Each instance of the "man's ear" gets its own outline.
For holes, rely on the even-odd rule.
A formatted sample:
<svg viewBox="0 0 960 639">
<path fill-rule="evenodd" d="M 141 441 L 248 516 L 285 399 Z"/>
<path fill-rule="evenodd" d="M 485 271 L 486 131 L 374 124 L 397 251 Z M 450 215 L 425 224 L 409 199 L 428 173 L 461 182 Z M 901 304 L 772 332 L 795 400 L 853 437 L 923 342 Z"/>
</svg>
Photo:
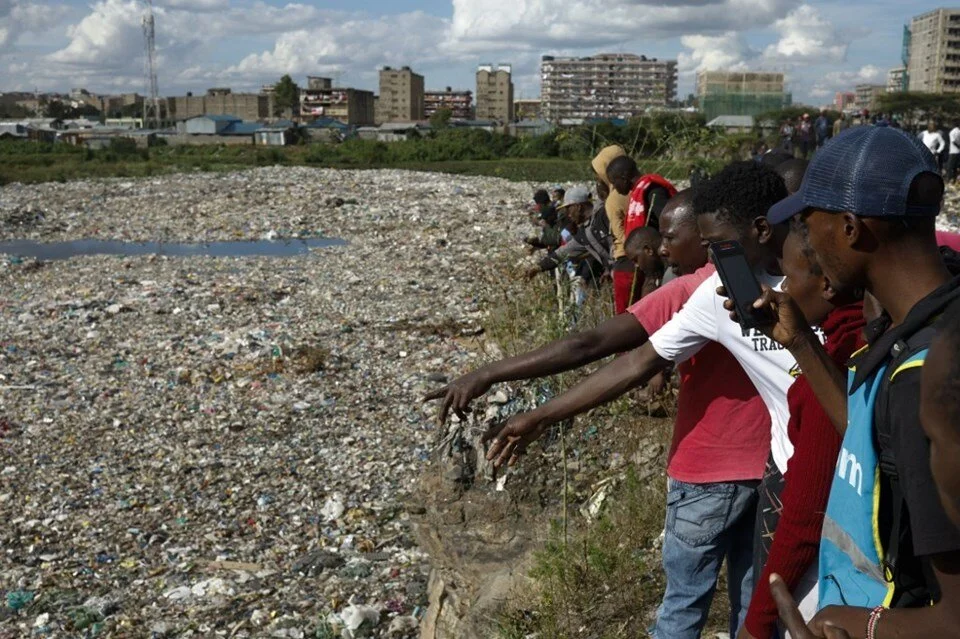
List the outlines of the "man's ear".
<svg viewBox="0 0 960 639">
<path fill-rule="evenodd" d="M 753 229 L 755 231 L 759 244 L 767 244 L 773 236 L 773 232 L 774 228 L 765 217 L 761 216 L 754 219 L 752 223 Z"/>
<path fill-rule="evenodd" d="M 838 294 L 838 293 L 832 286 L 829 279 L 825 276 L 821 276 L 821 290 L 823 299 L 831 303 Z"/>
<path fill-rule="evenodd" d="M 862 241 L 864 234 L 866 230 L 863 221 L 858 217 L 852 213 L 847 212 L 842 214 L 843 235 L 848 246 L 853 247 Z"/>
</svg>

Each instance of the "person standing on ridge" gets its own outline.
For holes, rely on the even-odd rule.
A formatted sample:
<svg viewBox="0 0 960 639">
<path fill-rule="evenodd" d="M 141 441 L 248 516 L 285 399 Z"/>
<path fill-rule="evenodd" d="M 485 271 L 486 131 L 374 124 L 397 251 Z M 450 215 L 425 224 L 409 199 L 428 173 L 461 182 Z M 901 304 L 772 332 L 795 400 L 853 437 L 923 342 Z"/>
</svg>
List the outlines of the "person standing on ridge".
<svg viewBox="0 0 960 639">
<path fill-rule="evenodd" d="M 669 199 L 677 193 L 675 187 L 663 177 L 655 174 L 642 175 L 633 159 L 626 156 L 621 156 L 611 161 L 607 168 L 607 180 L 619 194 L 629 196 L 629 203 L 624 222 L 624 232 L 627 238 L 635 229 L 650 225 L 655 229 L 658 224 L 658 216 Z M 626 301 L 622 312 L 631 304 L 635 302 L 634 295 L 644 288 L 644 274 L 634 268 L 615 270 L 614 277 L 615 295 L 620 302 Z M 618 286 L 623 289 L 617 294 Z"/>
<path fill-rule="evenodd" d="M 603 149 L 592 161 L 592 168 L 596 177 L 598 193 L 605 190 L 608 194 L 605 203 L 605 209 L 608 220 L 609 231 L 612 238 L 611 275 L 613 282 L 614 306 L 615 314 L 623 313 L 627 309 L 632 282 L 634 266 L 626 257 L 624 223 L 629 201 L 628 195 L 622 195 L 613 188 L 607 177 L 607 168 L 614 159 L 627 155 L 621 146 L 613 145 Z"/>
</svg>

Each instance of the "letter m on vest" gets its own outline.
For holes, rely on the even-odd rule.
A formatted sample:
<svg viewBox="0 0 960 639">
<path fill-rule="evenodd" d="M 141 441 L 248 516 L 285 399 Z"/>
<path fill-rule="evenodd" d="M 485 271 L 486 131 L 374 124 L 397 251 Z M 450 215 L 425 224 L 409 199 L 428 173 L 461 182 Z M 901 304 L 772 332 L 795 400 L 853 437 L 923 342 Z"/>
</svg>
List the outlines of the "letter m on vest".
<svg viewBox="0 0 960 639">
<path fill-rule="evenodd" d="M 877 521 L 880 473 L 879 458 L 874 441 L 874 405 L 885 370 L 885 366 L 858 388 L 848 398 L 848 424 L 837 466 L 837 473 L 832 484 L 821 540 L 819 575 L 819 606 L 842 605 L 871 608 L 884 604 L 893 593 L 893 587 L 885 579 L 882 567 L 883 549 Z"/>
<path fill-rule="evenodd" d="M 856 455 L 852 454 L 844 447 L 841 452 L 838 464 L 838 474 L 840 479 L 848 481 L 850 486 L 855 489 L 858 495 L 862 497 L 863 493 L 863 467 L 858 461 Z"/>
</svg>

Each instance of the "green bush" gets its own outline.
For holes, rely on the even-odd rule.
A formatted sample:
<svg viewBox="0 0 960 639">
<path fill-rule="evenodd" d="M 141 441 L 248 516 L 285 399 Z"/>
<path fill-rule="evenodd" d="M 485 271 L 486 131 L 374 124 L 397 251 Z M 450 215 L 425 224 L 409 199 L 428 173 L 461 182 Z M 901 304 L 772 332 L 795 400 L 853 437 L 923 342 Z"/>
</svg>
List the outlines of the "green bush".
<svg viewBox="0 0 960 639">
<path fill-rule="evenodd" d="M 127 138 L 118 137 L 112 139 L 109 145 L 109 150 L 118 156 L 128 156 L 139 155 L 139 150 L 135 142 L 131 139 Z"/>
</svg>

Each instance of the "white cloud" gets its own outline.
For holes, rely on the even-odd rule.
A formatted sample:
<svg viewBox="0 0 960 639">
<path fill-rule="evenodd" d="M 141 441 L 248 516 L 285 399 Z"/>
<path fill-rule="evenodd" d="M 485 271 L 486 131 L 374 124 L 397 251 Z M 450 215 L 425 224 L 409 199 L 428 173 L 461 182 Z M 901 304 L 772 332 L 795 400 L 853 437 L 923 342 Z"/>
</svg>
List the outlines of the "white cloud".
<svg viewBox="0 0 960 639">
<path fill-rule="evenodd" d="M 817 98 L 832 97 L 837 91 L 853 91 L 857 84 L 880 84 L 885 82 L 886 71 L 874 65 L 866 65 L 855 71 L 836 71 L 825 74 L 820 81 L 816 82 L 810 91 L 810 95 Z"/>
<path fill-rule="evenodd" d="M 73 66 L 97 66 L 111 69 L 122 70 L 128 67 L 132 59 L 138 58 L 143 46 L 141 27 L 141 8 L 135 0 L 103 0 L 93 5 L 91 13 L 82 19 L 79 23 L 68 28 L 67 33 L 70 42 L 66 47 L 48 56 L 49 61 L 58 64 Z"/>
<path fill-rule="evenodd" d="M 227 69 L 225 73 L 239 76 L 320 73 L 332 73 L 349 69 L 370 70 L 381 64 L 389 63 L 396 66 L 433 61 L 439 56 L 438 46 L 448 25 L 446 20 L 418 11 L 404 14 L 375 18 L 361 16 L 346 20 L 328 20 L 311 28 L 280 34 L 271 50 L 246 56 L 237 64 Z"/>
<path fill-rule="evenodd" d="M 19 37 L 27 33 L 42 33 L 56 26 L 66 13 L 66 7 L 60 4 L 24 2 L 20 0 L 0 0 L 0 52 L 15 45 Z"/>
<path fill-rule="evenodd" d="M 481 3 L 474 0 L 452 0 L 454 12 L 446 49 L 476 52 L 504 50 L 503 48 L 526 50 L 555 47 L 570 48 L 614 47 L 619 43 L 641 39 L 661 40 L 692 33 L 714 34 L 767 26 L 788 13 L 791 3 L 787 0 L 584 0 L 574 2 L 567 0 L 487 0 Z"/>
<path fill-rule="evenodd" d="M 765 49 L 764 56 L 767 60 L 789 63 L 834 62 L 839 63 L 845 60 L 849 44 L 819 12 L 816 8 L 809 5 L 801 5 L 774 23 L 773 27 L 780 35 L 779 40 Z"/>
<path fill-rule="evenodd" d="M 681 73 L 691 72 L 703 70 L 717 70 L 721 69 L 738 70 L 747 68 L 747 62 L 757 56 L 758 52 L 750 48 L 742 35 L 732 31 L 716 36 L 710 36 L 701 34 L 681 36 L 681 44 L 691 50 L 678 55 L 678 66 Z"/>
<path fill-rule="evenodd" d="M 155 4 L 160 7 L 167 7 L 176 9 L 191 10 L 195 12 L 213 11 L 225 9 L 229 7 L 229 0 L 159 0 Z"/>
</svg>

